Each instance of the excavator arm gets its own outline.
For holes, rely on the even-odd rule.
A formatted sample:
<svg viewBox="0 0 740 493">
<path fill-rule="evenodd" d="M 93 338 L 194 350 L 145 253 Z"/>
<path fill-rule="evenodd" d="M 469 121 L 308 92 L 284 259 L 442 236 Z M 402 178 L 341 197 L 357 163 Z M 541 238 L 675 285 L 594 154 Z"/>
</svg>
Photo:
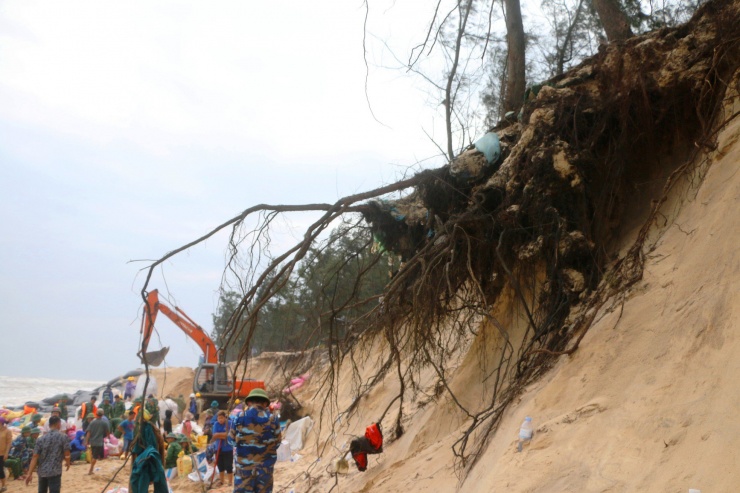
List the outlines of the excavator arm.
<svg viewBox="0 0 740 493">
<path fill-rule="evenodd" d="M 154 330 L 154 326 L 158 313 L 161 312 L 191 338 L 203 351 L 205 363 L 218 364 L 218 353 L 215 344 L 202 327 L 197 324 L 183 311 L 177 307 L 173 309 L 159 300 L 158 291 L 154 290 L 147 294 L 146 302 L 144 306 L 141 331 L 143 339 L 142 350 L 139 355 L 142 361 L 147 360 L 152 366 L 158 366 L 165 355 L 158 352 L 146 353 L 149 341 Z"/>
</svg>

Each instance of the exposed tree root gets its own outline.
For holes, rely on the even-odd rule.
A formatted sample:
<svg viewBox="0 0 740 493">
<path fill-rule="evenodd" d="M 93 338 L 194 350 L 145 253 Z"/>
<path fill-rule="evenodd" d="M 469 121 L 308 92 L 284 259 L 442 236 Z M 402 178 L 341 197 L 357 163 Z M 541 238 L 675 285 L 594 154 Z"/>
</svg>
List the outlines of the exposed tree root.
<svg viewBox="0 0 740 493">
<path fill-rule="evenodd" d="M 463 473 L 475 463 L 506 409 L 526 386 L 542 375 L 559 356 L 573 354 L 605 304 L 641 279 L 650 237 L 666 200 L 678 183 L 697 174 L 696 188 L 702 179 L 700 153 L 712 150 L 718 130 L 737 115 L 722 115 L 722 106 L 740 62 L 740 1 L 712 0 L 701 7 L 689 23 L 602 47 L 599 53 L 564 75 L 550 81 L 523 108 L 518 122 L 506 122 L 496 128 L 502 143 L 501 161 L 489 166 L 471 166 L 458 160 L 476 157 L 469 150 L 454 163 L 377 190 L 344 198 L 331 205 L 253 207 L 196 241 L 170 253 L 151 266 L 150 271 L 166 259 L 231 225 L 233 258 L 246 247 L 250 260 L 240 276 L 246 283 L 245 296 L 230 324 L 227 341 L 234 341 L 241 331 L 247 331 L 246 344 L 240 348 L 239 360 L 246 360 L 262 306 L 282 289 L 292 271 L 333 221 L 344 214 L 360 212 L 384 250 L 404 261 L 387 285 L 382 302 L 355 299 L 352 303 L 366 306 L 349 341 L 339 341 L 332 327 L 348 303 L 325 312 L 327 348 L 332 370 L 324 377 L 325 413 L 354 413 L 361 398 L 376 384 L 394 373 L 400 384 L 394 437 L 403 434 L 404 403 L 412 393 L 424 390 L 415 375 L 420 367 L 432 366 L 442 388 L 468 418 L 469 426 L 453 447 Z M 472 338 L 483 336 L 476 327 L 492 326 L 503 344 L 489 378 L 491 393 L 482 409 L 466 409 L 453 393 L 448 374 L 450 355 L 466 348 Z M 262 265 L 259 245 L 276 213 L 307 209 L 326 212 L 293 248 Z M 522 340 L 514 346 L 505 327 L 493 315 L 492 307 L 504 292 L 513 293 L 529 324 Z M 613 257 L 625 206 L 642 203 L 647 219 L 625 256 Z M 379 359 L 378 372 L 368 380 L 361 379 L 356 357 L 370 357 L 362 348 L 363 336 L 381 336 L 388 352 Z M 335 396 L 340 369 L 352 369 L 356 398 L 347 410 L 337 409 Z M 634 195 L 635 184 L 667 176 L 664 188 L 654 201 Z M 263 213 L 259 227 L 248 235 L 239 229 L 249 214 Z M 414 191 L 398 201 L 383 200 L 387 193 L 413 187 Z"/>
</svg>

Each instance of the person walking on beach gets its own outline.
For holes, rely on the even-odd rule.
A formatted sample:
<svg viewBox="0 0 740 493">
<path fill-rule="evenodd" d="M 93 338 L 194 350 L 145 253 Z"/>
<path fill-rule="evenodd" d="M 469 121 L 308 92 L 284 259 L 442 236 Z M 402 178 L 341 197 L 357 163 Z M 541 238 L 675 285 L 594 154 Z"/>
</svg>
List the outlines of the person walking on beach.
<svg viewBox="0 0 740 493">
<path fill-rule="evenodd" d="M 277 449 L 281 441 L 281 435 L 280 426 L 276 415 L 272 414 L 269 409 L 270 400 L 265 390 L 257 388 L 252 390 L 246 399 L 247 408 L 238 415 L 234 424 L 230 431 L 230 437 L 235 443 L 236 452 L 234 478 L 234 493 L 272 493 L 274 466 L 277 460 Z"/>
<path fill-rule="evenodd" d="M 104 414 L 102 409 L 98 409 L 97 418 L 91 422 L 87 428 L 86 435 L 86 445 L 90 446 L 92 452 L 90 469 L 87 475 L 92 475 L 97 461 L 104 459 L 104 438 L 110 434 L 110 428 L 107 420 L 103 419 Z"/>
<path fill-rule="evenodd" d="M 132 409 L 128 414 L 128 418 L 120 423 L 118 427 L 122 434 L 123 442 L 123 459 L 125 460 L 128 456 L 130 452 L 132 442 L 134 437 L 135 421 L 136 415 Z"/>
<path fill-rule="evenodd" d="M 7 422 L 4 417 L 0 417 L 0 493 L 5 492 L 6 490 L 5 461 L 8 457 L 13 439 L 12 432 L 7 427 Z"/>
<path fill-rule="evenodd" d="M 32 480 L 34 471 L 38 465 L 38 476 L 39 482 L 38 493 L 59 493 L 61 488 L 62 462 L 65 462 L 67 472 L 71 465 L 70 452 L 70 443 L 66 435 L 62 434 L 60 430 L 61 417 L 53 416 L 49 418 L 51 431 L 37 440 L 25 484 L 29 485 Z"/>
</svg>

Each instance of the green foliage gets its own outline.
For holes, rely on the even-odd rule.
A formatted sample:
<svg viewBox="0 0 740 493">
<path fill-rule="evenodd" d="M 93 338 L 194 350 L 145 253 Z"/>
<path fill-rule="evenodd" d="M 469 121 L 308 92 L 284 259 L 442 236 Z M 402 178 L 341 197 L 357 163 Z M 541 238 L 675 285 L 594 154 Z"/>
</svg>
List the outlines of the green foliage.
<svg viewBox="0 0 740 493">
<path fill-rule="evenodd" d="M 541 6 L 549 31 L 529 24 L 527 35 L 527 86 L 543 82 L 565 72 L 596 52 L 600 43 L 606 42 L 602 26 L 590 0 L 541 0 Z M 638 34 L 661 28 L 674 26 L 687 21 L 701 4 L 702 0 L 667 0 L 657 3 L 635 0 L 620 0 L 620 6 L 627 16 L 634 32 Z M 501 103 L 507 75 L 506 58 L 506 43 L 503 38 L 492 35 L 489 40 L 488 59 L 488 84 L 481 94 L 481 101 L 486 109 L 486 126 L 493 127 L 501 118 Z"/>
<path fill-rule="evenodd" d="M 322 344 L 339 342 L 366 327 L 363 316 L 377 306 L 379 297 L 389 279 L 390 268 L 387 254 L 373 252 L 373 240 L 369 229 L 345 223 L 332 232 L 328 240 L 311 249 L 282 289 L 261 308 L 256 328 L 250 343 L 250 355 L 265 351 L 295 351 Z M 233 361 L 248 339 L 244 326 L 237 330 L 231 340 L 227 341 L 225 335 L 230 333 L 231 318 L 241 299 L 241 295 L 233 291 L 223 291 L 220 296 L 217 312 L 213 314 L 214 336 L 219 347 L 226 345 L 225 358 Z"/>
</svg>

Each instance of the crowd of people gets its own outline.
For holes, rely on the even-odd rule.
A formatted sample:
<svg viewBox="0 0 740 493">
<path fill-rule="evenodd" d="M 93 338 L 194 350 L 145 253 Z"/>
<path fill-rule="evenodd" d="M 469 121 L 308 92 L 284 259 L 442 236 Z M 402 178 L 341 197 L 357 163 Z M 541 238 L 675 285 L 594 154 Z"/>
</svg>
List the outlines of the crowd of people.
<svg viewBox="0 0 740 493">
<path fill-rule="evenodd" d="M 163 401 L 167 407 L 162 415 L 159 401 L 151 393 L 144 399 L 134 397 L 133 378 L 127 381 L 122 395 L 116 394 L 109 385 L 101 395 L 102 403 L 98 405 L 96 396 L 92 396 L 78 408 L 79 430 L 70 417 L 67 406 L 69 399 L 63 395 L 42 426 L 43 416 L 34 412 L 14 438 L 5 419 L 0 416 L 0 493 L 6 490 L 5 466 L 15 479 L 23 479 L 30 485 L 35 470 L 38 477 L 39 493 L 60 492 L 62 463 L 68 467 L 76 461 L 89 462 L 89 475 L 94 474 L 97 462 L 109 457 L 119 457 L 123 460 L 134 459 L 131 472 L 131 493 L 145 492 L 153 482 L 156 493 L 165 492 L 166 480 L 151 473 L 151 467 L 142 467 L 144 461 L 159 465 L 164 476 L 167 470 L 178 466 L 178 458 L 199 452 L 204 447 L 209 462 L 218 469 L 218 479 L 211 481 L 213 486 L 233 486 L 235 493 L 271 493 L 273 470 L 277 457 L 277 449 L 281 442 L 281 429 L 276 415 L 270 411 L 270 401 L 264 389 L 253 389 L 243 403 L 237 399 L 231 409 L 219 409 L 218 401 L 212 401 L 209 407 L 199 393 L 191 394 L 187 403 L 181 395 L 174 399 L 169 397 Z M 206 439 L 199 439 L 195 432 L 199 427 Z M 180 425 L 175 433 L 173 426 L 173 417 Z"/>
</svg>

